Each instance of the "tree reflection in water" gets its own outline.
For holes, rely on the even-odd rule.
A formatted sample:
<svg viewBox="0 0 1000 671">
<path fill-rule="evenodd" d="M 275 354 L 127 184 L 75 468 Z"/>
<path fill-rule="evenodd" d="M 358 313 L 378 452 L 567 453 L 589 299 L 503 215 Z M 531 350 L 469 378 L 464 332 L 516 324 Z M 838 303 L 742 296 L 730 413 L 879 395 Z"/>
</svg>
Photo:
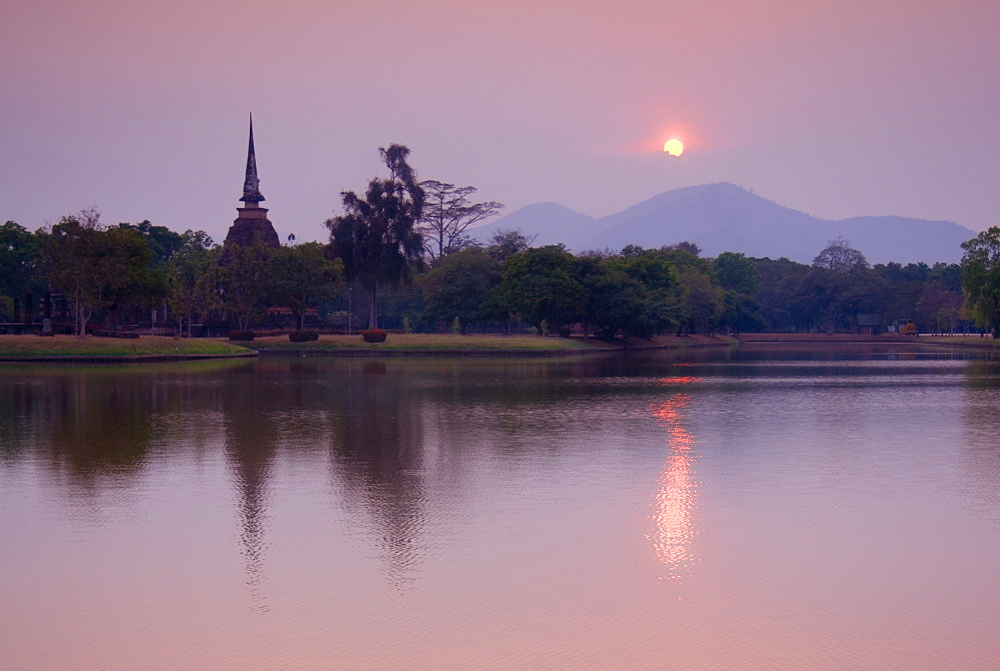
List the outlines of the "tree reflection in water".
<svg viewBox="0 0 1000 671">
<path fill-rule="evenodd" d="M 246 571 L 246 585 L 256 609 L 263 611 L 270 610 L 263 595 L 265 532 L 266 528 L 270 477 L 278 440 L 275 424 L 269 415 L 270 404 L 274 401 L 273 395 L 262 394 L 255 376 L 256 368 L 244 368 L 232 371 L 226 379 L 226 410 L 224 416 L 225 453 L 238 496 L 237 505 L 240 522 L 240 543 Z"/>
<path fill-rule="evenodd" d="M 333 478 L 339 486 L 351 516 L 367 525 L 376 551 L 386 567 L 390 582 L 399 589 L 410 585 L 414 578 L 413 572 L 420 560 L 419 534 L 425 524 L 425 507 L 426 503 L 423 428 L 419 397 L 412 394 L 415 385 L 402 380 L 386 364 L 363 366 L 362 376 L 355 376 L 346 383 L 346 395 L 340 399 L 341 406 L 331 411 L 331 420 L 335 427 L 332 449 Z"/>
<path fill-rule="evenodd" d="M 693 438 L 682 424 L 681 410 L 690 402 L 690 396 L 679 393 L 665 401 L 653 404 L 651 408 L 652 414 L 666 427 L 670 452 L 660 478 L 660 488 L 655 497 L 655 511 L 653 515 L 653 529 L 648 537 L 653 544 L 657 560 L 663 565 L 665 571 L 660 580 L 679 581 L 688 576 L 696 559 L 691 548 L 696 531 L 694 513 L 697 502 L 697 484 L 694 471 Z M 693 381 L 693 378 L 672 378 L 664 382 Z"/>
</svg>

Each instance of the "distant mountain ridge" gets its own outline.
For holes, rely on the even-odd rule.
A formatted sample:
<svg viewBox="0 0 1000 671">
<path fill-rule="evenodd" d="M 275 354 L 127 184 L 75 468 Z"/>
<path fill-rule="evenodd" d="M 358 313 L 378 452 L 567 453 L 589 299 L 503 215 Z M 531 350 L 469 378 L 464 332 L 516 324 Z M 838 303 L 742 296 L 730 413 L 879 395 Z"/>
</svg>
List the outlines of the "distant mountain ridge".
<svg viewBox="0 0 1000 671">
<path fill-rule="evenodd" d="M 843 236 L 872 263 L 959 262 L 962 256 L 961 243 L 975 237 L 976 233 L 951 221 L 937 221 L 891 216 L 865 216 L 834 221 L 821 219 L 800 211 L 785 207 L 729 183 L 715 183 L 667 191 L 617 213 L 596 219 L 556 203 L 540 203 L 521 208 L 484 227 L 471 231 L 480 240 L 485 241 L 498 229 L 517 229 L 529 236 L 536 236 L 534 246 L 562 243 L 575 252 L 608 248 L 616 251 L 629 244 L 650 248 L 687 241 L 697 244 L 705 256 L 712 257 L 726 251 L 741 252 L 749 256 L 777 258 L 784 257 L 807 264 L 834 238 Z"/>
</svg>

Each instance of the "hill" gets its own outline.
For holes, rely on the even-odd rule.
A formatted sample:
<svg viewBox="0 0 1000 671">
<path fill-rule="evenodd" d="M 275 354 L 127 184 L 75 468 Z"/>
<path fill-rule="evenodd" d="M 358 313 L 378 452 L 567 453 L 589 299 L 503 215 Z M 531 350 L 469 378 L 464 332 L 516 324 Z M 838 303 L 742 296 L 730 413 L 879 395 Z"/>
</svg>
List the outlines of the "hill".
<svg viewBox="0 0 1000 671">
<path fill-rule="evenodd" d="M 629 244 L 655 248 L 687 240 L 700 246 L 705 256 L 715 256 L 724 251 L 740 252 L 757 257 L 786 258 L 808 264 L 834 237 L 844 236 L 873 263 L 900 262 L 959 262 L 962 254 L 960 243 L 975 237 L 975 233 L 953 222 L 886 216 L 858 217 L 836 221 L 820 219 L 806 213 L 782 206 L 729 183 L 717 183 L 667 191 L 615 214 L 595 219 L 555 203 L 545 203 L 524 207 L 474 232 L 483 241 L 498 229 L 518 229 L 530 236 L 536 235 L 535 246 L 563 242 L 572 251 L 609 248 L 616 251 Z"/>
</svg>

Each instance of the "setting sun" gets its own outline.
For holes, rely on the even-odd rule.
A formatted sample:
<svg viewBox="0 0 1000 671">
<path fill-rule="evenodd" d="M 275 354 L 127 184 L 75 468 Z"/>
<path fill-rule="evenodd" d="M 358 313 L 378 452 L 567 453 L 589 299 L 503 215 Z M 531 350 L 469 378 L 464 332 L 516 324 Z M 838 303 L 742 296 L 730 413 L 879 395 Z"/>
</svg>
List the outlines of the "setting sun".
<svg viewBox="0 0 1000 671">
<path fill-rule="evenodd" d="M 663 151 L 672 156 L 680 156 L 684 150 L 684 145 L 679 139 L 671 138 L 664 143 Z"/>
</svg>

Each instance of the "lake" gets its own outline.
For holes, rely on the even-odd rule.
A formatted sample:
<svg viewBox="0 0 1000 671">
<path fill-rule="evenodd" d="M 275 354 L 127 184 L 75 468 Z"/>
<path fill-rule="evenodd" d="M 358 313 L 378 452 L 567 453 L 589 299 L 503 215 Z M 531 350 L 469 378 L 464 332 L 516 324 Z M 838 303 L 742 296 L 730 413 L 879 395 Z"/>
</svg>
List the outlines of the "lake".
<svg viewBox="0 0 1000 671">
<path fill-rule="evenodd" d="M 1000 362 L 958 350 L 849 346 L 820 350 L 760 345 L 736 348 L 534 360 L 269 359 L 140 366 L 0 367 L 0 668 L 651 668 L 996 669 L 1000 653 Z"/>
</svg>

